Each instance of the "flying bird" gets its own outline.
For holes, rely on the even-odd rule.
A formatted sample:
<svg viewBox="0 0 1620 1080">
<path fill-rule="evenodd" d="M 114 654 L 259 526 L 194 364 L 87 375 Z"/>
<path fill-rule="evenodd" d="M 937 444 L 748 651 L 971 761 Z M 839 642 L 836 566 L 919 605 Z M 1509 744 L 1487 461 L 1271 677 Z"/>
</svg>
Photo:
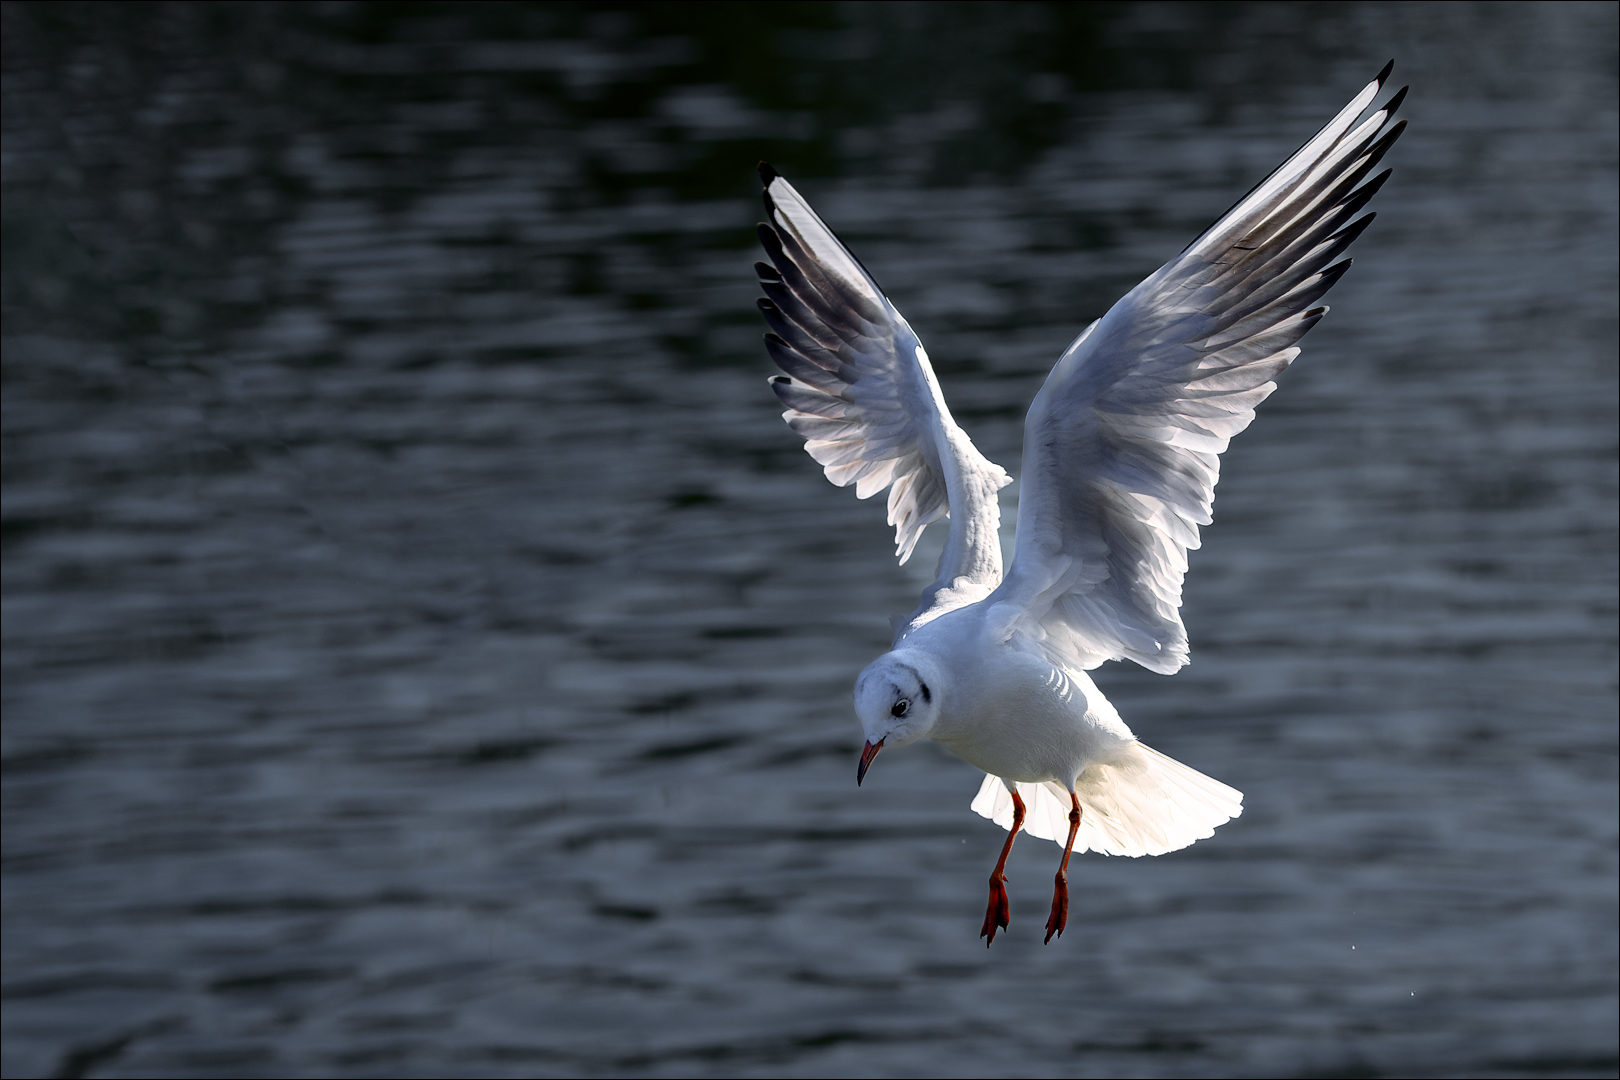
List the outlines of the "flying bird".
<svg viewBox="0 0 1620 1080">
<path fill-rule="evenodd" d="M 1406 126 L 1390 123 L 1406 89 L 1363 119 L 1394 68 L 1392 61 L 1338 115 L 1187 247 L 1082 330 L 1057 361 L 1027 413 L 1013 561 L 1003 574 L 997 491 L 1011 480 L 954 422 L 920 339 L 871 276 L 785 178 L 761 162 L 767 220 L 757 230 L 771 263 L 757 263 L 769 356 L 783 373 L 770 379 L 787 421 L 831 481 L 866 499 L 886 489 L 899 560 L 909 559 L 925 526 L 948 516 L 949 529 L 935 579 L 897 629 L 890 650 L 859 673 L 853 699 L 866 738 L 856 773 L 860 783 L 880 751 L 929 737 L 987 774 L 970 808 L 1009 830 L 992 875 L 981 935 L 989 946 L 1010 919 L 1004 866 L 1020 829 L 1063 845 L 1044 940 L 1063 934 L 1068 910 L 1067 866 L 1074 850 L 1129 856 L 1156 855 L 1187 847 L 1242 812 L 1242 793 L 1142 745 L 1086 673 L 1106 661 L 1127 659 L 1166 675 L 1189 663 L 1189 645 L 1179 611 L 1187 554 L 1211 520 L 1219 457 L 1300 352 L 1296 342 L 1329 310 L 1318 302 L 1351 264 L 1341 257 L 1375 215 L 1357 216 L 1391 173 L 1370 174 Z"/>
</svg>

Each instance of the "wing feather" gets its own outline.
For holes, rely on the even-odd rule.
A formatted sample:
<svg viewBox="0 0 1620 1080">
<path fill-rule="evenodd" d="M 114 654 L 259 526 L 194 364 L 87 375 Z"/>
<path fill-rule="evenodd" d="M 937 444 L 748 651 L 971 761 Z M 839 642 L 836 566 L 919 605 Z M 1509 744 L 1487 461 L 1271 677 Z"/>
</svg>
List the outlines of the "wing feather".
<svg viewBox="0 0 1620 1080">
<path fill-rule="evenodd" d="M 757 303 L 772 331 L 765 336 L 766 351 L 784 375 L 771 377 L 771 389 L 788 409 L 783 416 L 834 485 L 853 485 L 862 500 L 888 489 L 888 523 L 895 527 L 897 555 L 906 562 L 926 525 L 950 514 L 951 528 L 936 580 L 924 593 L 919 607 L 903 625 L 901 635 L 940 613 L 988 594 L 1002 580 L 996 491 L 1010 481 L 1004 470 L 982 457 L 951 417 L 919 339 L 860 264 L 787 181 L 765 165 L 760 166 L 769 221 L 758 226 L 759 238 L 771 262 L 755 264 L 765 297 Z"/>
<path fill-rule="evenodd" d="M 1298 356 L 1297 341 L 1327 312 L 1317 303 L 1350 266 L 1343 253 L 1374 217 L 1357 215 L 1388 178 L 1388 170 L 1367 179 L 1405 126 L 1390 122 L 1406 91 L 1361 121 L 1391 71 L 1388 67 L 1337 116 L 1174 259 L 1148 278 L 1077 338 L 1060 359 L 1028 413 L 1016 554 L 1006 578 L 990 598 L 992 628 L 1005 638 L 1022 633 L 1061 661 L 1089 669 L 1109 659 L 1129 658 L 1157 672 L 1172 673 L 1189 659 L 1179 608 L 1188 550 L 1200 546 L 1199 526 L 1210 524 L 1220 454 L 1253 420 L 1255 407 L 1276 389 L 1274 378 Z"/>
</svg>

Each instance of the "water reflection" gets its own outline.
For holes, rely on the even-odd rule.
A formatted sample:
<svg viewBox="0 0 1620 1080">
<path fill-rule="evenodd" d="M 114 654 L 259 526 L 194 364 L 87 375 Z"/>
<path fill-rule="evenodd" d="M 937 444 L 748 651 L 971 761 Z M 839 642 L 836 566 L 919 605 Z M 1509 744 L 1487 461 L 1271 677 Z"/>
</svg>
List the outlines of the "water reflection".
<svg viewBox="0 0 1620 1080">
<path fill-rule="evenodd" d="M 122 5 L 5 8 L 5 1070 L 8 1075 L 1300 1075 L 1607 1075 L 1614 1061 L 1613 116 L 1613 8 L 1575 5 Z M 1098 679 L 1145 740 L 1248 793 L 1246 816 L 1190 850 L 1161 860 L 1079 860 L 1070 933 L 1039 947 L 1048 853 L 1034 845 L 1012 857 L 1013 932 L 988 955 L 974 937 L 995 829 L 966 811 L 978 776 L 941 752 L 898 753 L 856 793 L 848 688 L 932 563 L 895 570 L 880 511 L 828 486 L 777 417 L 753 302 L 754 160 L 768 156 L 816 201 L 924 335 L 956 413 L 987 455 L 1016 469 L 1022 411 L 1063 343 L 1280 159 L 1392 54 L 1416 88 L 1382 212 L 1298 366 L 1227 457 L 1216 520 L 1187 583 L 1194 665 L 1172 680 L 1121 667 Z"/>
</svg>

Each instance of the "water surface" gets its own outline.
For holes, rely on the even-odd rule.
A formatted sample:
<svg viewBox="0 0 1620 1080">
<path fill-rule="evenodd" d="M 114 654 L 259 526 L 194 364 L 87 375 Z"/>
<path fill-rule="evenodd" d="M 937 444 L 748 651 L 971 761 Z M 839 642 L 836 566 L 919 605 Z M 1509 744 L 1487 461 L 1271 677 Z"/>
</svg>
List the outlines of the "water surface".
<svg viewBox="0 0 1620 1080">
<path fill-rule="evenodd" d="M 1615 9 L 1609 4 L 1351 5 L 10 5 L 6 6 L 4 459 L 5 1071 L 6 1076 L 1606 1076 L 1616 1068 L 1615 402 Z M 849 686 L 929 575 L 927 553 L 897 569 L 880 508 L 829 486 L 779 419 L 753 302 L 758 158 L 773 160 L 856 250 L 926 340 L 953 408 L 985 454 L 1017 472 L 1022 412 L 1063 344 L 1291 151 L 1393 54 L 1413 89 L 1392 180 L 1325 321 L 1225 461 L 1216 514 L 1186 585 L 1194 664 L 1172 679 L 1113 664 L 1098 679 L 1143 740 L 1246 792 L 1245 815 L 1187 851 L 1156 859 L 1079 858 L 1068 934 L 1040 945 L 1056 847 L 1026 840 L 1012 856 L 1013 928 L 988 953 L 975 936 L 1000 831 L 966 810 L 980 774 L 929 744 L 884 757 L 858 792 Z"/>
</svg>

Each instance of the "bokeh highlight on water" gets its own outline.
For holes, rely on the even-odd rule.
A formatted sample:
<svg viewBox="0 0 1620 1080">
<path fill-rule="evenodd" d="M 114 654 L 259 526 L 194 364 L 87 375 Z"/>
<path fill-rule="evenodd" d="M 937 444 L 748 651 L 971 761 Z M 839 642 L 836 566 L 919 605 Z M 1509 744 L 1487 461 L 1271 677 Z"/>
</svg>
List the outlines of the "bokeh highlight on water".
<svg viewBox="0 0 1620 1080">
<path fill-rule="evenodd" d="M 20 4 L 4 6 L 4 1075 L 17 1076 L 1604 1076 L 1616 1069 L 1615 6 L 1608 4 Z M 1379 216 L 1299 362 L 1233 449 L 1186 595 L 1194 664 L 1172 679 L 1113 664 L 1098 679 L 1145 741 L 1246 792 L 1246 814 L 1189 850 L 1153 860 L 1079 858 L 1067 936 L 1039 944 L 1055 847 L 1026 841 L 1011 860 L 1012 931 L 988 953 L 975 936 L 999 831 L 967 811 L 979 774 L 928 744 L 883 758 L 858 792 L 849 687 L 932 568 L 929 552 L 896 569 L 880 507 L 829 487 L 777 416 L 753 301 L 754 162 L 769 157 L 848 240 L 927 341 L 952 408 L 986 454 L 1017 472 L 1022 412 L 1063 344 L 1279 161 L 1393 55 L 1413 90 Z"/>
</svg>

